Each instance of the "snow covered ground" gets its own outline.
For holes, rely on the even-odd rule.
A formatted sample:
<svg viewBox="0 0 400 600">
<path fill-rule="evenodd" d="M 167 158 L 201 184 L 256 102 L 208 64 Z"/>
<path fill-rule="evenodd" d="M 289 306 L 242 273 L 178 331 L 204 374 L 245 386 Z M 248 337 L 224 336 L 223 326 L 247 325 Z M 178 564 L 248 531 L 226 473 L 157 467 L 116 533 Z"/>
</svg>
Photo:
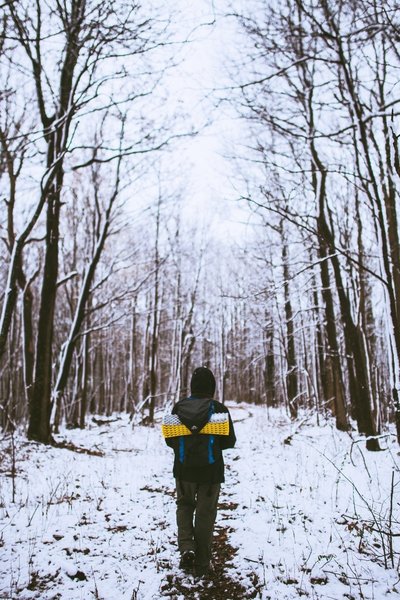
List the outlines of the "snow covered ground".
<svg viewBox="0 0 400 600">
<path fill-rule="evenodd" d="M 292 425 L 283 413 L 245 405 L 230 405 L 238 436 L 237 448 L 225 452 L 227 468 L 215 533 L 215 576 L 208 582 L 196 582 L 179 572 L 175 535 L 174 482 L 171 475 L 172 451 L 164 444 L 159 427 L 132 427 L 125 415 L 102 425 L 90 421 L 86 431 L 65 431 L 58 437 L 90 452 L 42 446 L 16 435 L 16 474 L 13 491 L 11 437 L 0 440 L 0 598 L 83 600 L 147 600 L 161 598 L 238 600 L 243 597 L 282 600 L 303 597 L 315 599 L 372 599 L 397 598 L 400 592 L 399 569 L 400 535 L 399 450 L 393 435 L 383 439 L 384 452 L 368 453 L 361 442 L 335 430 L 331 421 L 318 428 L 313 419 Z"/>
</svg>

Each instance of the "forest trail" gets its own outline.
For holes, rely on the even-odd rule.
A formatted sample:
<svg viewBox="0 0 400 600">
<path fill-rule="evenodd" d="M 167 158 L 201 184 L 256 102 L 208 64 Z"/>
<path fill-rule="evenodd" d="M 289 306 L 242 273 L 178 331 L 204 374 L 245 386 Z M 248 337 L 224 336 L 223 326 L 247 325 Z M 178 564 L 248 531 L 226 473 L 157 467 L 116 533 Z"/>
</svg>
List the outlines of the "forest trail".
<svg viewBox="0 0 400 600">
<path fill-rule="evenodd" d="M 353 443 L 349 435 L 336 431 L 330 421 L 318 428 L 311 418 L 299 429 L 292 426 L 284 413 L 259 407 L 229 405 L 236 425 L 238 442 L 235 448 L 226 452 L 226 481 L 222 489 L 214 542 L 215 571 L 209 582 L 198 583 L 182 575 L 178 567 L 179 558 L 176 545 L 174 486 L 172 475 L 172 451 L 165 445 L 158 427 L 132 427 L 126 415 L 98 424 L 90 422 L 87 430 L 64 431 L 61 438 L 93 454 L 43 446 L 18 437 L 16 451 L 15 503 L 12 499 L 10 437 L 1 440 L 2 462 L 0 477 L 0 598 L 51 600 L 152 600 L 164 598 L 195 600 L 238 600 L 248 598 L 287 600 L 302 597 L 327 600 L 331 598 L 374 599 L 397 597 L 399 547 L 393 547 L 393 569 L 387 535 L 383 533 L 387 525 L 392 476 L 394 471 L 393 529 L 398 530 L 399 517 L 398 470 L 398 449 L 391 437 L 387 438 L 385 452 L 367 454 L 362 443 Z M 291 443 L 283 443 L 291 436 Z"/>
</svg>

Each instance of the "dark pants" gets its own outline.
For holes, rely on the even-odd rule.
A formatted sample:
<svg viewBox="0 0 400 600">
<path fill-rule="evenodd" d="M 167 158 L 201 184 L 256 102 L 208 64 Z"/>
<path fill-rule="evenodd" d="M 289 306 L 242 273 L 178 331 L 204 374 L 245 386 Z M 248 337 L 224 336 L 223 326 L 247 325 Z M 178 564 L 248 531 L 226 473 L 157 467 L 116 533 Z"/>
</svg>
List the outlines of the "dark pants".
<svg viewBox="0 0 400 600">
<path fill-rule="evenodd" d="M 176 512 L 178 531 L 178 545 L 180 553 L 190 550 L 195 550 L 195 565 L 201 567 L 208 567 L 211 557 L 211 552 L 213 529 L 217 512 L 217 506 L 220 489 L 220 484 L 201 484 L 176 480 L 177 498 L 177 512 Z"/>
</svg>

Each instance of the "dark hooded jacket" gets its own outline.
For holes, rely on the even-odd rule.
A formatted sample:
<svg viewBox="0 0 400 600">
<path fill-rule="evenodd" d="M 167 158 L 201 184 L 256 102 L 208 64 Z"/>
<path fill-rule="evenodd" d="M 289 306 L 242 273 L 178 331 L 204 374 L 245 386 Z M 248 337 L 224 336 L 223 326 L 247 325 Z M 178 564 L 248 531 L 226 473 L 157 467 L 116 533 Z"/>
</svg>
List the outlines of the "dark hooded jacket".
<svg viewBox="0 0 400 600">
<path fill-rule="evenodd" d="M 175 451 L 175 456 L 173 472 L 177 480 L 201 483 L 222 483 L 224 479 L 224 464 L 222 450 L 235 446 L 236 438 L 232 421 L 227 408 L 219 402 L 212 399 L 215 391 L 216 383 L 213 373 L 207 367 L 199 367 L 194 371 L 191 381 L 191 397 L 180 400 L 174 407 L 171 413 L 177 415 L 182 423 L 192 431 L 195 436 L 210 419 L 210 406 L 212 402 L 212 413 L 227 413 L 229 418 L 229 435 L 214 435 L 215 462 L 204 466 L 190 467 L 181 464 L 179 457 L 179 437 L 166 438 L 166 443 Z M 200 435 L 209 438 L 209 434 Z"/>
<path fill-rule="evenodd" d="M 174 449 L 175 455 L 173 471 L 174 477 L 181 481 L 187 481 L 201 483 L 220 483 L 224 482 L 224 464 L 222 450 L 235 446 L 236 438 L 234 428 L 228 409 L 218 401 L 212 400 L 214 413 L 228 413 L 229 421 L 229 435 L 214 435 L 215 441 L 217 458 L 214 463 L 199 467 L 189 467 L 182 465 L 179 459 L 179 438 L 166 438 L 167 445 Z M 176 414 L 185 425 L 193 432 L 200 431 L 209 420 L 209 410 L 211 398 L 199 395 L 191 395 L 190 397 L 179 401 L 172 410 L 172 414 Z M 206 434 L 200 434 L 203 436 L 210 437 Z"/>
</svg>

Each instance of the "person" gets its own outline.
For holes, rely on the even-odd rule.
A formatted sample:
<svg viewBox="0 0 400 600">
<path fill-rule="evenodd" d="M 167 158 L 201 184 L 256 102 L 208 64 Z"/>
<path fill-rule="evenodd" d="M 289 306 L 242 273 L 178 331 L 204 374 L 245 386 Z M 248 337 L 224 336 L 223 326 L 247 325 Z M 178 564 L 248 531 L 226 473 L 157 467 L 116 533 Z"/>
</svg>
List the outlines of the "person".
<svg viewBox="0 0 400 600">
<path fill-rule="evenodd" d="M 167 445 L 173 449 L 175 454 L 173 472 L 176 482 L 176 515 L 178 534 L 178 546 L 181 556 L 180 567 L 187 572 L 194 572 L 197 577 L 206 576 L 210 571 L 212 538 L 221 484 L 224 480 L 224 463 L 222 451 L 235 445 L 236 439 L 234 428 L 228 409 L 221 403 L 213 399 L 216 387 L 215 378 L 211 370 L 205 367 L 199 367 L 194 370 L 191 380 L 191 396 L 177 402 L 172 410 L 172 414 L 164 416 L 163 431 Z"/>
</svg>

